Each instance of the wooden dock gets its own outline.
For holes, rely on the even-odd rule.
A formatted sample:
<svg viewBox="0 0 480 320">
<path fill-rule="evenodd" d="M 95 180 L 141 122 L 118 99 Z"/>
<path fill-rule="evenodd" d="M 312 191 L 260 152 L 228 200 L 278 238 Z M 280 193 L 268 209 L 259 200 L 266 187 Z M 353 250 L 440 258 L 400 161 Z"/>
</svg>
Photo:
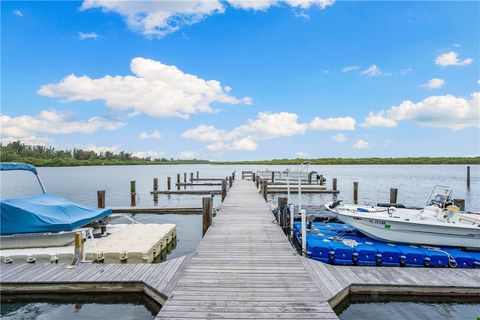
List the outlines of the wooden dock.
<svg viewBox="0 0 480 320">
<path fill-rule="evenodd" d="M 350 293 L 381 293 L 432 295 L 480 295 L 480 269 L 452 269 L 334 266 L 301 257 L 296 253 L 275 221 L 269 207 L 251 181 L 240 181 L 236 180 L 196 252 L 192 255 L 154 265 L 118 264 L 113 265 L 83 264 L 71 269 L 61 264 L 13 264 L 0 266 L 1 292 L 105 292 L 135 291 L 144 292 L 160 302 L 165 303 L 157 319 L 306 319 L 338 319 L 332 308 Z"/>
</svg>

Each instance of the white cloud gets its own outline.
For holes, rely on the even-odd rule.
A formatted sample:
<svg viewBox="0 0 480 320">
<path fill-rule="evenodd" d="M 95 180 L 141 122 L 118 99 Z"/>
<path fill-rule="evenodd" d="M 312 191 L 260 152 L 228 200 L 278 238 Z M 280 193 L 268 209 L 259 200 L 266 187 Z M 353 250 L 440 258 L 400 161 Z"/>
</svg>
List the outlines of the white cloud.
<svg viewBox="0 0 480 320">
<path fill-rule="evenodd" d="M 12 12 L 15 16 L 22 17 L 23 17 L 23 14 L 20 10 L 16 9 Z"/>
<path fill-rule="evenodd" d="M 458 97 L 452 95 L 436 96 L 430 96 L 421 101 L 416 103 L 406 100 L 399 105 L 390 107 L 387 111 L 383 110 L 376 113 L 371 113 L 360 126 L 369 128 L 374 127 L 395 127 L 399 121 L 404 121 L 408 120 L 413 121 L 421 126 L 425 127 L 448 128 L 453 130 L 457 130 L 469 127 L 480 127 L 480 92 L 474 92 L 469 99 Z"/>
<path fill-rule="evenodd" d="M 329 118 L 323 119 L 316 117 L 310 122 L 310 128 L 313 130 L 345 130 L 349 131 L 355 129 L 355 119 L 351 117 L 345 117 Z"/>
<path fill-rule="evenodd" d="M 260 10 L 265 11 L 273 6 L 283 4 L 288 5 L 294 8 L 305 9 L 315 6 L 323 9 L 334 4 L 334 0 L 288 0 L 284 1 L 276 0 L 227 0 L 224 2 L 219 0 L 197 1 L 167 1 L 161 0 L 139 1 L 105 0 L 86 0 L 82 3 L 81 10 L 85 10 L 99 8 L 105 12 L 113 12 L 122 16 L 125 20 L 130 29 L 140 32 L 146 36 L 154 36 L 161 37 L 178 30 L 183 27 L 197 23 L 209 16 L 215 14 L 223 14 L 226 9 L 224 4 L 228 3 L 233 9 L 252 10 Z"/>
<path fill-rule="evenodd" d="M 300 18 L 302 18 L 306 20 L 309 20 L 310 18 L 309 14 L 305 13 L 307 12 L 301 11 L 300 12 L 296 12 L 295 15 L 295 17 Z"/>
<path fill-rule="evenodd" d="M 183 151 L 179 153 L 178 158 L 180 159 L 184 159 L 188 160 L 195 159 L 197 156 L 197 152 L 193 151 Z"/>
<path fill-rule="evenodd" d="M 362 139 L 358 139 L 353 146 L 353 148 L 358 149 L 369 149 L 370 147 L 368 141 Z"/>
<path fill-rule="evenodd" d="M 7 115 L 0 115 L 1 132 L 1 136 L 4 141 L 14 140 L 31 141 L 48 141 L 48 137 L 38 137 L 37 134 L 71 134 L 75 133 L 90 134 L 94 133 L 100 130 L 115 130 L 125 125 L 121 121 L 107 120 L 100 117 L 93 117 L 86 120 L 75 120 L 66 113 L 53 110 L 43 110 L 37 116 L 23 115 L 15 117 L 11 117 Z"/>
<path fill-rule="evenodd" d="M 403 75 L 407 74 L 413 71 L 413 69 L 409 67 L 410 68 L 405 68 L 400 70 L 400 74 Z"/>
<path fill-rule="evenodd" d="M 99 37 L 99 35 L 94 32 L 88 33 L 78 32 L 79 38 L 83 40 L 84 39 L 95 39 Z"/>
<path fill-rule="evenodd" d="M 389 146 L 391 142 L 389 139 L 385 139 L 384 142 L 384 146 Z"/>
<path fill-rule="evenodd" d="M 235 150 L 254 151 L 259 146 L 256 142 L 281 137 L 289 137 L 303 134 L 308 130 L 354 130 L 355 126 L 355 120 L 350 117 L 345 117 L 321 119 L 317 117 L 309 123 L 302 123 L 298 122 L 298 116 L 294 113 L 282 112 L 276 113 L 264 112 L 260 112 L 255 120 L 250 120 L 245 124 L 237 127 L 229 131 L 218 129 L 210 125 L 201 125 L 196 128 L 185 131 L 182 135 L 185 138 L 195 139 L 204 142 L 212 142 L 207 145 L 207 149 L 212 151 Z"/>
<path fill-rule="evenodd" d="M 349 66 L 344 66 L 346 67 L 342 68 L 342 72 L 345 73 L 352 71 L 357 70 L 360 68 L 358 65 L 353 65 Z"/>
<path fill-rule="evenodd" d="M 7 136 L 3 136 L 3 134 L 0 138 L 0 142 L 4 144 L 6 144 L 17 141 L 17 140 L 21 140 L 21 142 L 30 145 L 50 145 L 52 141 L 51 140 L 50 138 L 46 137 L 39 137 L 34 135 L 30 136 L 17 137 Z"/>
<path fill-rule="evenodd" d="M 161 140 L 162 138 L 162 136 L 159 130 L 156 130 L 150 133 L 146 132 L 145 131 L 140 133 L 139 138 L 142 139 L 157 139 Z"/>
<path fill-rule="evenodd" d="M 444 86 L 445 86 L 445 80 L 438 78 L 432 78 L 426 83 L 420 86 L 426 87 L 430 89 L 435 89 L 440 88 Z"/>
<path fill-rule="evenodd" d="M 435 59 L 435 64 L 445 67 L 446 66 L 464 66 L 472 63 L 474 59 L 468 58 L 467 58 L 463 60 L 459 60 L 458 57 L 458 53 L 453 51 L 450 51 L 450 52 L 442 54 Z"/>
<path fill-rule="evenodd" d="M 377 65 L 373 64 L 368 68 L 366 70 L 362 71 L 362 74 L 372 77 L 377 76 L 388 76 L 392 74 L 388 72 L 383 72 Z"/>
<path fill-rule="evenodd" d="M 461 45 L 457 43 L 454 43 L 453 46 L 456 47 L 460 47 Z"/>
<path fill-rule="evenodd" d="M 94 144 L 91 144 L 81 149 L 92 151 L 93 151 L 98 154 L 107 152 L 117 153 L 121 151 L 120 149 L 121 147 L 120 145 L 108 146 L 98 146 Z"/>
<path fill-rule="evenodd" d="M 134 151 L 136 152 L 132 152 L 132 156 L 135 157 L 140 158 L 144 158 L 159 159 L 165 156 L 163 152 L 153 151 Z"/>
<path fill-rule="evenodd" d="M 347 136 L 344 134 L 337 134 L 333 136 L 332 135 L 332 139 L 338 142 L 342 143 L 346 141 L 347 141 Z"/>
<path fill-rule="evenodd" d="M 308 155 L 308 153 L 302 152 L 298 152 L 295 154 L 297 158 L 306 158 Z"/>
<path fill-rule="evenodd" d="M 204 80 L 194 75 L 184 73 L 176 67 L 165 65 L 158 61 L 138 57 L 132 59 L 130 67 L 134 75 L 122 76 L 113 76 L 107 75 L 102 78 L 94 79 L 84 76 L 69 75 L 56 84 L 49 84 L 41 86 L 37 93 L 44 96 L 64 98 L 64 102 L 79 101 L 105 100 L 107 106 L 114 109 L 123 110 L 132 110 L 156 117 L 168 117 L 173 116 L 183 118 L 188 118 L 190 114 L 201 112 L 212 112 L 211 104 L 215 103 L 234 104 L 251 104 L 251 99 L 247 97 L 240 99 L 229 95 L 230 87 L 222 87 L 221 82 L 214 80 Z"/>
</svg>

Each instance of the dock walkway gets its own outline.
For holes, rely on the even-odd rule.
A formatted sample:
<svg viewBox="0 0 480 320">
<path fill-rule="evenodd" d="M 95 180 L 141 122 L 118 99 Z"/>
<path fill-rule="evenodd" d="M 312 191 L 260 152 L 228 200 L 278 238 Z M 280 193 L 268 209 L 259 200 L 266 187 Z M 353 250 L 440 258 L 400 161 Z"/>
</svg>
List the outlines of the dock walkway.
<svg viewBox="0 0 480 320">
<path fill-rule="evenodd" d="M 156 319 L 313 319 L 338 319 L 332 308 L 350 293 L 378 293 L 432 295 L 454 295 L 463 294 L 480 296 L 480 269 L 422 268 L 335 266 L 304 258 L 297 254 L 277 224 L 268 206 L 251 181 L 236 180 L 197 250 L 194 254 L 158 264 L 82 264 L 74 268 L 69 268 L 64 264 L 0 264 L 1 293 L 16 292 L 35 293 L 58 292 L 114 292 L 129 291 L 144 292 L 164 305 Z"/>
</svg>

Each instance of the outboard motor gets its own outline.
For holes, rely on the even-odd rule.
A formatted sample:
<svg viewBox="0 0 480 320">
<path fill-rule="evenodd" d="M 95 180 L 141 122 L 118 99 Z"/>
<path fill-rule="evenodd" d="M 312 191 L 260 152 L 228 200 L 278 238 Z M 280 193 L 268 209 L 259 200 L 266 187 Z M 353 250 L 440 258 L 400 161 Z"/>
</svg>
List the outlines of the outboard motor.
<svg viewBox="0 0 480 320">
<path fill-rule="evenodd" d="M 331 209 L 333 209 L 340 205 L 343 200 L 338 200 L 333 202 L 329 205 L 330 210 Z"/>
</svg>

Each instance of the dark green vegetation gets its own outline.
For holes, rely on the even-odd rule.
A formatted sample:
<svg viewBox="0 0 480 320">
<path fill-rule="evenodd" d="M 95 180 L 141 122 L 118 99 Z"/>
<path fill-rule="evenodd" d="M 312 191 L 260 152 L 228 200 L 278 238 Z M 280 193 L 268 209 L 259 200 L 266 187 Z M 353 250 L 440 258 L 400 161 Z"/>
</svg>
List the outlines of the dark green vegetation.
<svg viewBox="0 0 480 320">
<path fill-rule="evenodd" d="M 168 159 L 164 158 L 158 159 L 133 157 L 131 153 L 122 151 L 118 153 L 114 153 L 109 151 L 98 153 L 92 151 L 79 149 L 67 150 L 56 150 L 56 148 L 37 145 L 27 145 L 17 141 L 6 145 L 0 144 L 0 158 L 2 162 L 22 162 L 32 164 L 36 166 L 78 166 L 101 165 L 134 165 L 167 164 L 195 164 L 210 163 L 206 160 L 190 160 Z"/>
<path fill-rule="evenodd" d="M 162 158 L 158 159 L 133 157 L 131 153 L 122 151 L 118 153 L 108 152 L 97 153 L 93 151 L 79 149 L 67 150 L 57 150 L 51 147 L 36 145 L 27 145 L 17 141 L 6 145 L 0 144 L 0 158 L 2 162 L 23 162 L 32 164 L 36 166 L 77 166 L 100 165 L 139 165 L 162 164 L 211 164 L 215 165 L 219 164 L 232 165 L 298 165 L 305 161 L 309 161 L 315 165 L 368 165 L 391 164 L 410 164 L 414 165 L 425 164 L 480 164 L 480 156 L 474 157 L 416 157 L 394 158 L 330 158 L 308 159 L 280 159 L 248 161 L 216 162 L 211 162 L 207 160 L 199 160 L 195 159 L 191 160 L 170 159 Z"/>
<path fill-rule="evenodd" d="M 478 157 L 416 157 L 394 158 L 330 158 L 308 159 L 277 159 L 269 160 L 247 161 L 225 162 L 209 162 L 213 164 L 244 165 L 251 165 L 255 164 L 266 165 L 298 165 L 305 161 L 309 161 L 314 165 L 365 165 L 398 164 L 414 165 L 429 164 L 480 164 L 480 156 Z"/>
</svg>

